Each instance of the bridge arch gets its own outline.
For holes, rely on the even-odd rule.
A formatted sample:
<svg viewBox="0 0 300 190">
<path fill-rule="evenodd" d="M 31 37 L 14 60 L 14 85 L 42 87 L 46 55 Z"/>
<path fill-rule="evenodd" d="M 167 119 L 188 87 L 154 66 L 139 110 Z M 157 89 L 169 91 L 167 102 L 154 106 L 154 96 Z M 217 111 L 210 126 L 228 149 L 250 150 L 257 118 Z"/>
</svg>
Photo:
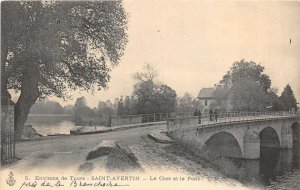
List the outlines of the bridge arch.
<svg viewBox="0 0 300 190">
<path fill-rule="evenodd" d="M 212 135 L 205 143 L 205 148 L 212 152 L 213 152 L 219 155 L 228 157 L 241 158 L 242 156 L 242 149 L 239 142 L 238 141 L 234 135 L 228 132 L 223 131 Z"/>
<path fill-rule="evenodd" d="M 260 142 L 260 147 L 266 147 L 279 148 L 280 146 L 280 136 L 277 131 L 277 130 L 272 127 L 269 126 L 262 129 L 259 134 Z"/>
</svg>

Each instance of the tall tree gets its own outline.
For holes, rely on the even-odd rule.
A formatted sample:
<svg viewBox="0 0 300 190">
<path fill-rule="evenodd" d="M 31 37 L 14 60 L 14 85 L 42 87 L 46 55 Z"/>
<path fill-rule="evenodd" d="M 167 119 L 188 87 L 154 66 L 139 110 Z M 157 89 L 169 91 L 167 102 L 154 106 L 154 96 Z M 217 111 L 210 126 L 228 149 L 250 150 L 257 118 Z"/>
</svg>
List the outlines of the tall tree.
<svg viewBox="0 0 300 190">
<path fill-rule="evenodd" d="M 269 89 L 271 86 L 271 80 L 270 80 L 268 75 L 264 74 L 263 73 L 263 72 L 265 68 L 262 66 L 252 61 L 248 62 L 243 59 L 241 60 L 233 63 L 233 65 L 228 72 L 224 75 L 222 80 L 219 82 L 223 85 L 230 85 L 235 83 L 241 80 L 246 79 L 252 80 L 256 82 L 262 86 L 265 91 Z"/>
<path fill-rule="evenodd" d="M 282 103 L 283 107 L 283 109 L 287 111 L 293 109 L 291 108 L 297 109 L 297 102 L 293 92 L 289 84 L 287 84 L 285 88 L 284 89 L 284 90 L 279 98 L 281 103 Z"/>
<path fill-rule="evenodd" d="M 213 94 L 215 99 L 215 103 L 214 101 L 211 105 L 213 107 L 219 107 L 220 111 L 230 111 L 227 109 L 232 109 L 231 106 L 231 98 L 230 96 L 232 85 L 219 85 L 215 90 Z"/>
<path fill-rule="evenodd" d="M 142 72 L 138 72 L 134 73 L 133 78 L 139 82 L 145 82 L 150 81 L 154 82 L 154 80 L 158 75 L 157 69 L 156 71 L 153 67 L 153 66 L 148 63 L 143 66 L 143 70 Z"/>
<path fill-rule="evenodd" d="M 118 115 L 124 115 L 124 103 L 123 96 L 121 96 L 119 100 L 118 98 L 117 111 Z"/>
<path fill-rule="evenodd" d="M 239 111 L 246 111 L 244 110 L 251 111 L 262 111 L 266 109 L 267 105 L 268 98 L 266 93 L 265 93 L 263 88 L 254 81 L 252 80 L 251 80 L 244 79 L 237 82 L 232 86 L 230 94 L 231 102 L 234 110 Z"/>
<path fill-rule="evenodd" d="M 136 100 L 136 110 L 138 114 L 153 113 L 163 113 L 174 112 L 176 107 L 176 92 L 170 87 L 164 84 L 160 85 L 161 84 L 156 84 L 152 81 L 147 81 L 140 83 L 136 84 L 134 90 L 133 94 Z"/>
<path fill-rule="evenodd" d="M 15 130 L 19 139 L 24 124 L 31 107 L 35 103 L 37 99 L 50 95 L 64 98 L 68 98 L 68 89 L 75 90 L 79 88 L 85 90 L 92 90 L 106 88 L 110 78 L 109 74 L 111 67 L 117 65 L 127 42 L 127 16 L 122 5 L 121 1 L 112 1 L 60 2 L 44 3 L 36 1 L 10 2 L 1 2 L 1 35 L 1 53 L 2 57 L 1 62 L 1 96 L 9 96 L 8 90 L 12 89 L 20 93 L 15 109 Z"/>
<path fill-rule="evenodd" d="M 86 99 L 83 97 L 79 97 L 81 98 L 77 98 L 77 99 L 74 106 L 74 113 L 73 118 L 75 125 L 82 125 L 83 117 L 85 117 L 93 114 L 93 111 L 88 107 L 86 103 Z"/>
<path fill-rule="evenodd" d="M 233 64 L 229 71 L 225 74 L 220 82 L 220 86 L 215 90 L 214 94 L 216 98 L 216 104 L 223 110 L 229 109 L 240 110 L 245 110 L 254 111 L 261 110 L 259 111 L 265 110 L 268 104 L 268 91 L 271 86 L 271 81 L 268 75 L 264 74 L 263 72 L 265 68 L 262 66 L 252 61 L 246 61 L 243 59 L 233 63 Z"/>
</svg>

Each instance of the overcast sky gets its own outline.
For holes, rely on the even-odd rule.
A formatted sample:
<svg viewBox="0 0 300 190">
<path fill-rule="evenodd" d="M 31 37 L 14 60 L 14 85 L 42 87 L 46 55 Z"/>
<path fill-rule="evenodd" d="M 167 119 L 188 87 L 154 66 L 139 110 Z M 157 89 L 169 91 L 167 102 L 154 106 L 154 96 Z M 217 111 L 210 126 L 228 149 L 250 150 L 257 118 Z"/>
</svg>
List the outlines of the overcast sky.
<svg viewBox="0 0 300 190">
<path fill-rule="evenodd" d="M 289 83 L 294 91 L 298 101 L 300 100 L 300 2 L 202 2 L 194 0 L 186 1 L 156 1 L 124 1 L 124 6 L 129 15 L 128 33 L 129 37 L 129 42 L 119 65 L 111 73 L 111 79 L 108 90 L 96 92 L 93 96 L 85 92 L 73 93 L 73 99 L 66 102 L 55 98 L 63 105 L 74 104 L 76 97 L 85 96 L 89 106 L 96 107 L 99 100 L 104 101 L 108 99 L 112 101 L 121 95 L 128 95 L 132 93 L 134 81 L 131 77 L 133 73 L 141 70 L 145 63 L 151 63 L 159 72 L 158 80 L 176 90 L 178 96 L 182 96 L 186 91 L 196 97 L 201 87 L 211 87 L 218 82 L 234 62 L 243 58 L 259 63 L 265 67 L 265 73 L 269 75 L 272 81 L 272 87 L 278 87 L 280 95 L 285 85 Z"/>
</svg>

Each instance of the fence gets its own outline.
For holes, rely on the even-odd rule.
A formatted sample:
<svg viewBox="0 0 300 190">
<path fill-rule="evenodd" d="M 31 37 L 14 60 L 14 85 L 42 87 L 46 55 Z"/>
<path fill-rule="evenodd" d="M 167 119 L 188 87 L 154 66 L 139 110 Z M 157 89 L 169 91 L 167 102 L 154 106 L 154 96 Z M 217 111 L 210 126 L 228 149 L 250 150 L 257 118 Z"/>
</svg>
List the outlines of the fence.
<svg viewBox="0 0 300 190">
<path fill-rule="evenodd" d="M 300 117 L 300 113 L 293 113 L 285 111 L 279 111 L 275 112 L 225 112 L 209 114 L 204 115 L 199 117 L 199 126 L 203 127 L 213 125 L 223 124 L 232 123 L 241 123 L 258 121 L 271 120 L 287 118 Z"/>
<path fill-rule="evenodd" d="M 180 113 L 163 113 L 145 114 L 133 115 L 129 115 L 113 116 L 116 118 L 128 118 L 133 117 L 131 118 L 138 117 L 142 117 L 141 123 L 147 123 L 156 122 L 167 121 L 167 119 L 177 117 L 186 117 L 191 116 L 194 114 L 191 112 L 184 112 Z"/>
<path fill-rule="evenodd" d="M 14 132 L 1 132 L 1 165 L 9 164 L 14 162 L 15 160 L 15 136 Z"/>
<path fill-rule="evenodd" d="M 209 125 L 221 123 L 238 122 L 248 122 L 253 121 L 270 119 L 279 118 L 290 116 L 300 116 L 299 112 L 295 113 L 291 113 L 286 111 L 268 112 L 248 112 L 243 111 L 239 112 L 222 112 L 214 114 L 204 114 L 200 116 L 201 121 L 200 125 Z M 163 113 L 147 114 L 135 115 L 117 116 L 115 116 L 119 118 L 128 117 L 132 117 L 141 116 L 142 118 L 142 123 L 158 122 L 167 121 L 167 119 L 193 116 L 195 114 L 192 112 L 184 112 L 180 113 Z"/>
</svg>

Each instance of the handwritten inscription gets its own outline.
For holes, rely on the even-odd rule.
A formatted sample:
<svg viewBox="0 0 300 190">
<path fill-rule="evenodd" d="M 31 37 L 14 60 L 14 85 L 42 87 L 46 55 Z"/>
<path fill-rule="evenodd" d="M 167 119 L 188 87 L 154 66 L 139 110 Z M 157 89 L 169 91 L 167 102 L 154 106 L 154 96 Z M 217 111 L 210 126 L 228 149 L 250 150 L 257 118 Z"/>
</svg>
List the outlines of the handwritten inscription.
<svg viewBox="0 0 300 190">
<path fill-rule="evenodd" d="M 92 182 L 73 180 L 67 185 L 70 187 L 76 188 L 77 187 L 107 187 L 126 186 L 130 186 L 126 184 L 119 184 L 115 182 L 110 181 L 104 182 L 98 181 L 100 182 Z M 19 190 L 24 189 L 32 188 L 40 189 L 37 187 L 63 187 L 65 186 L 65 182 L 59 181 L 44 181 L 40 183 L 36 182 L 38 181 L 34 181 L 32 182 L 23 182 L 23 183 L 19 189 Z"/>
</svg>

